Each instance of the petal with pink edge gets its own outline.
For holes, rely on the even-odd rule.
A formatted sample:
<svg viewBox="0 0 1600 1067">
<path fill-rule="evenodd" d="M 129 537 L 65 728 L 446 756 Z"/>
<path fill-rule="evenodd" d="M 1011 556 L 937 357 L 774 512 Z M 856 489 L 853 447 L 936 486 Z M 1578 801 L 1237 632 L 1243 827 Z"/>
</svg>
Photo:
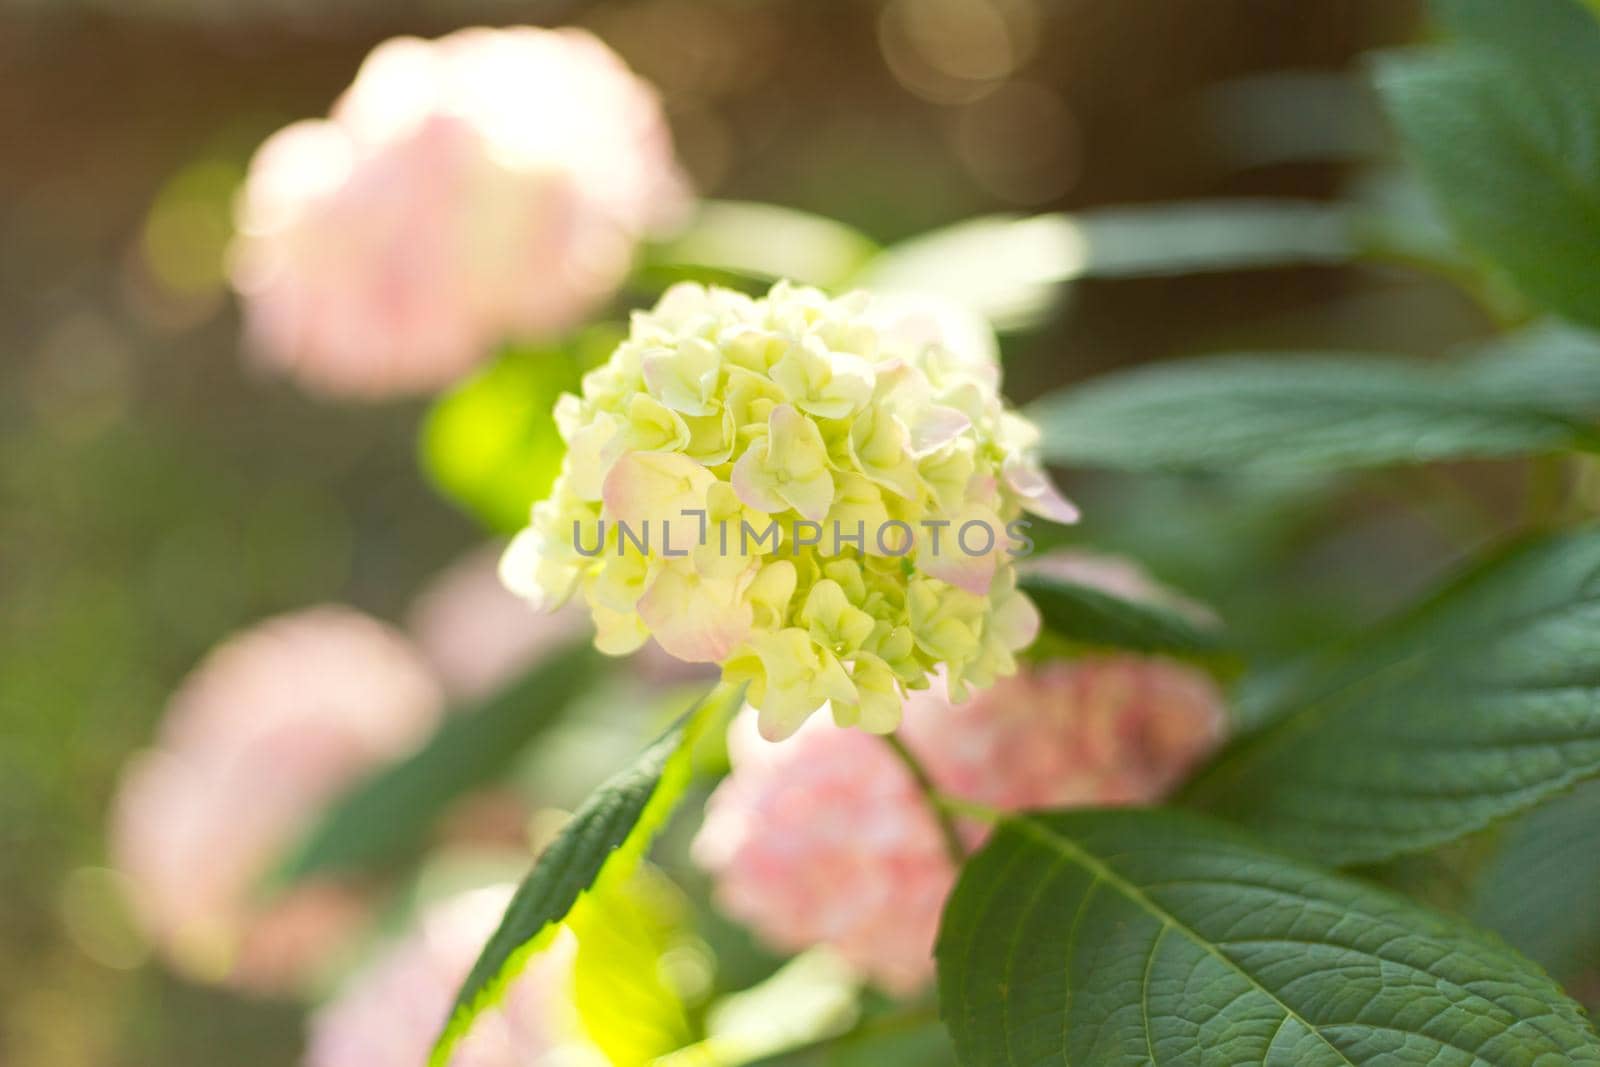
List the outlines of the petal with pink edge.
<svg viewBox="0 0 1600 1067">
<path fill-rule="evenodd" d="M 1059 523 L 1068 524 L 1077 522 L 1080 517 L 1078 508 L 1064 497 L 1045 472 L 1033 463 L 1011 459 L 1005 465 L 1003 473 L 1006 483 L 1019 497 L 1023 507 L 1030 512 Z"/>
<path fill-rule="evenodd" d="M 727 659 L 750 634 L 753 616 L 752 608 L 738 596 L 737 586 L 730 582 L 704 580 L 690 569 L 671 567 L 662 571 L 638 605 L 637 611 L 664 651 L 678 659 L 688 662 L 716 663 Z"/>
</svg>

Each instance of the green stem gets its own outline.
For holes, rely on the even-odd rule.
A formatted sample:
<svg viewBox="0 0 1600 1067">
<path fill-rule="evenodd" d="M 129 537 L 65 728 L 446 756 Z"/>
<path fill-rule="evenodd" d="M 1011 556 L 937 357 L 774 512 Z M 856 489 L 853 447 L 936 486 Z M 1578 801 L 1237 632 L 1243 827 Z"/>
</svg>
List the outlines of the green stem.
<svg viewBox="0 0 1600 1067">
<path fill-rule="evenodd" d="M 1524 522 L 1529 528 L 1536 529 L 1548 526 L 1559 518 L 1568 498 L 1568 457 L 1561 454 L 1533 457 L 1527 462 L 1524 504 Z"/>
<path fill-rule="evenodd" d="M 966 862 L 967 854 L 950 809 L 940 800 L 941 796 L 928 772 L 910 749 L 894 734 L 884 735 L 884 740 L 908 770 L 927 803 L 940 831 L 947 852 L 953 864 L 959 868 Z"/>
<path fill-rule="evenodd" d="M 995 825 L 1006 818 L 1007 812 L 945 793 L 935 793 L 931 798 L 938 808 L 953 815 Z"/>
</svg>

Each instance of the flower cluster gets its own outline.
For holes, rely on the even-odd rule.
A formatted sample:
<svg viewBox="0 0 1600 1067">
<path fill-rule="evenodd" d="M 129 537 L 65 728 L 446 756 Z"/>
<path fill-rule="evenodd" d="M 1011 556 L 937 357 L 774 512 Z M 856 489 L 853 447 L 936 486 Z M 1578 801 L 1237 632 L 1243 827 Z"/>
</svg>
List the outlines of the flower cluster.
<svg viewBox="0 0 1600 1067">
<path fill-rule="evenodd" d="M 348 608 L 320 607 L 268 621 L 221 646 L 188 678 L 170 702 L 158 745 L 129 764 L 113 810 L 111 848 L 115 861 L 134 886 L 136 913 L 166 956 L 189 976 L 265 991 L 287 991 L 303 985 L 365 916 L 367 903 L 342 885 L 310 883 L 267 903 L 256 900 L 256 883 L 329 800 L 370 770 L 409 751 L 425 737 L 441 716 L 443 701 L 438 685 L 415 649 L 401 634 Z"/>
<path fill-rule="evenodd" d="M 572 326 L 612 294 L 628 269 L 638 235 L 675 219 L 689 202 L 656 94 L 595 37 L 579 29 L 467 29 L 433 41 L 399 37 L 375 48 L 327 119 L 294 123 L 265 142 L 253 160 L 240 203 L 233 273 L 255 354 L 318 392 L 372 397 L 435 388 L 457 377 L 509 335 L 540 335 Z"/>
<path fill-rule="evenodd" d="M 714 876 L 716 899 L 727 913 L 747 923 L 775 947 L 791 952 L 826 943 L 890 993 L 907 994 L 919 989 L 932 974 L 931 952 L 942 907 L 956 872 L 927 797 L 891 749 L 877 738 L 815 720 L 782 746 L 760 739 L 748 713 L 735 721 L 728 737 L 733 770 L 712 796 L 692 854 Z M 1225 720 L 1220 695 L 1206 676 L 1194 669 L 1158 659 L 1117 657 L 1048 664 L 1004 680 L 957 707 L 929 692 L 911 697 L 900 736 L 941 792 L 1002 810 L 1053 806 L 1149 803 L 1161 797 L 1220 740 Z M 962 826 L 968 846 L 981 840 L 981 827 Z"/>
<path fill-rule="evenodd" d="M 1016 587 L 1014 553 L 1023 508 L 1063 522 L 1076 517 L 1033 458 L 1038 431 L 1001 404 L 997 366 L 972 343 L 942 344 L 937 318 L 859 293 L 833 300 L 818 291 L 780 283 L 764 299 L 688 284 L 673 287 L 651 312 L 635 314 L 628 339 L 583 381 L 582 396 L 563 395 L 555 413 L 568 450 L 561 476 L 502 562 L 506 584 L 548 609 L 579 593 L 594 615 L 599 648 L 622 655 L 652 639 L 679 660 L 722 664 L 725 679 L 746 683 L 765 737 L 784 738 L 826 703 L 838 723 L 883 733 L 897 726 L 904 692 L 927 686 L 930 672 L 941 667 L 955 699 L 1015 670 L 1014 653 L 1034 637 L 1038 614 Z"/>
<path fill-rule="evenodd" d="M 473 890 L 432 906 L 411 936 L 393 945 L 333 1001 L 313 1016 L 306 1067 L 358 1067 L 423 1064 L 452 1006 L 455 994 L 510 901 L 511 886 Z M 452 1067 L 510 1067 L 549 1062 L 596 1067 L 605 1060 L 582 1039 L 570 988 L 577 942 L 566 930 L 519 975 L 497 1007 L 481 1016 L 451 1058 Z"/>
</svg>

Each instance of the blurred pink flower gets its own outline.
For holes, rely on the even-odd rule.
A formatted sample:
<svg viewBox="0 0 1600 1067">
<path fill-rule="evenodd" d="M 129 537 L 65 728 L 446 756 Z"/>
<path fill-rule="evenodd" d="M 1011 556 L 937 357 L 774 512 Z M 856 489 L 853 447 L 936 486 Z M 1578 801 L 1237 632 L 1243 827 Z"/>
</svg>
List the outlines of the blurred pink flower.
<svg viewBox="0 0 1600 1067">
<path fill-rule="evenodd" d="M 1159 800 L 1222 740 L 1226 720 L 1222 696 L 1204 672 L 1169 660 L 1131 656 L 1106 656 L 1043 663 L 975 694 L 967 704 L 953 705 L 931 690 L 913 693 L 907 702 L 902 737 L 941 789 L 965 799 L 1005 810 L 1046 807 L 1142 804 Z"/>
<path fill-rule="evenodd" d="M 511 886 L 475 890 L 446 900 L 425 913 L 417 929 L 388 950 L 313 1018 L 305 1067 L 421 1067 L 452 1006 L 457 989 L 496 926 L 511 897 Z M 510 987 L 502 1004 L 480 1016 L 450 1060 L 452 1067 L 521 1067 L 548 1062 L 552 1051 L 574 1040 L 576 1025 L 569 987 L 576 942 L 563 930 L 551 947 L 536 958 Z"/>
<path fill-rule="evenodd" d="M 593 635 L 587 613 L 574 603 L 552 613 L 540 613 L 501 584 L 497 570 L 503 546 L 489 545 L 465 555 L 442 571 L 414 600 L 408 614 L 408 626 L 423 653 L 453 696 L 468 698 L 486 697 L 551 653 L 571 643 L 587 643 Z"/>
<path fill-rule="evenodd" d="M 780 950 L 793 951 L 828 943 L 869 978 L 896 995 L 916 992 L 932 975 L 931 954 L 940 914 L 955 875 L 935 819 L 907 770 L 882 739 L 814 717 L 793 737 L 778 744 L 761 739 L 748 708 L 729 731 L 732 772 L 712 795 L 693 855 L 713 875 L 718 904 Z M 1208 678 L 1194 669 L 1156 659 L 1115 657 L 1051 663 L 1001 681 L 959 705 L 948 703 L 939 684 L 908 699 L 900 734 L 942 792 L 1001 809 L 1146 803 L 1158 799 L 1221 740 L 1224 723 L 1223 701 Z M 969 845 L 981 841 L 982 829 L 965 826 Z"/>
<path fill-rule="evenodd" d="M 327 801 L 376 766 L 403 755 L 426 736 L 441 712 L 439 687 L 409 643 L 391 628 L 349 609 L 324 606 L 267 621 L 221 645 L 189 677 L 171 699 L 155 748 L 136 757 L 127 768 L 112 810 L 110 846 L 115 862 L 135 886 L 134 907 L 155 943 L 178 968 L 195 978 L 266 992 L 285 992 L 303 986 L 365 915 L 364 901 L 352 890 L 332 884 L 309 884 L 264 905 L 253 898 L 257 882 Z"/>
<path fill-rule="evenodd" d="M 436 40 L 396 38 L 376 47 L 326 120 L 299 121 L 269 138 L 258 151 L 240 200 L 233 277 L 243 302 L 251 348 L 264 361 L 324 393 L 371 397 L 435 389 L 460 376 L 507 336 L 541 336 L 572 327 L 612 295 L 629 267 L 635 242 L 644 232 L 676 220 L 690 198 L 656 94 L 597 39 L 580 29 L 466 29 Z"/>
<path fill-rule="evenodd" d="M 795 953 L 825 942 L 884 989 L 910 994 L 925 981 L 939 912 L 954 876 L 938 829 L 909 775 L 879 736 L 834 726 L 826 716 L 814 715 L 788 740 L 772 743 L 760 737 L 754 712 L 747 708 L 730 727 L 729 746 L 734 769 L 713 793 L 692 850 L 695 861 L 714 875 L 716 898 L 722 910 L 753 927 L 774 948 Z"/>
<path fill-rule="evenodd" d="M 414 600 L 408 614 L 408 629 L 452 696 L 471 699 L 488 696 L 534 666 L 543 657 L 571 643 L 591 641 L 594 630 L 587 611 L 575 602 L 549 613 L 539 611 L 505 587 L 498 574 L 503 545 L 491 545 L 469 553 L 443 570 Z M 717 670 L 683 662 L 666 654 L 652 640 L 626 659 L 626 671 L 644 685 L 658 687 L 716 680 Z"/>
</svg>

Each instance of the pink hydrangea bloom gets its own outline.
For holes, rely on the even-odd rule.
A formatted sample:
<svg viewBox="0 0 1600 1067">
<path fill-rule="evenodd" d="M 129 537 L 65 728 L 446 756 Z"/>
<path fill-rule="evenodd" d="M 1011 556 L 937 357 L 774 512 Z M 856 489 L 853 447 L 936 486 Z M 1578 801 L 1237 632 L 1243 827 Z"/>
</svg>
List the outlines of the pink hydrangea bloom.
<svg viewBox="0 0 1600 1067">
<path fill-rule="evenodd" d="M 875 983 L 895 994 L 913 993 L 932 976 L 931 952 L 942 907 L 956 875 L 936 821 L 906 768 L 881 739 L 813 717 L 794 737 L 778 744 L 764 741 L 749 710 L 732 725 L 729 740 L 733 770 L 712 796 L 694 848 L 695 860 L 713 874 L 718 905 L 786 952 L 828 943 Z M 939 686 L 913 694 L 906 706 L 900 736 L 943 792 L 1000 809 L 1142 803 L 1157 800 L 1220 740 L 1225 721 L 1221 697 L 1207 677 L 1193 669 L 1158 659 L 1112 657 L 1050 664 L 1007 678 L 959 705 L 949 703 Z M 981 840 L 981 827 L 966 827 L 970 845 Z"/>
<path fill-rule="evenodd" d="M 408 627 L 434 669 L 452 695 L 468 699 L 488 696 L 548 655 L 573 642 L 591 640 L 594 628 L 582 606 L 573 602 L 553 612 L 541 612 L 504 586 L 497 571 L 503 546 L 492 545 L 470 553 L 445 569 L 415 598 L 408 614 Z M 716 672 L 698 664 L 687 664 L 668 655 L 650 641 L 627 659 L 627 672 L 644 685 L 661 686 L 716 680 Z"/>
<path fill-rule="evenodd" d="M 940 907 L 954 876 L 938 829 L 909 775 L 880 737 L 835 726 L 823 716 L 815 716 L 783 743 L 762 739 L 749 709 L 734 721 L 728 737 L 733 770 L 712 795 L 693 847 L 695 861 L 715 875 L 718 905 L 752 927 L 777 949 L 795 953 L 822 943 L 833 945 L 852 964 L 890 991 L 911 993 L 925 980 Z"/>
<path fill-rule="evenodd" d="M 1220 741 L 1226 720 L 1222 698 L 1210 677 L 1197 669 L 1162 659 L 1127 656 L 1108 656 L 1045 663 L 978 693 L 967 704 L 953 705 L 930 691 L 915 692 L 907 702 L 902 739 L 916 753 L 940 788 L 958 797 L 1005 810 L 1045 807 L 1141 804 L 1159 800 Z"/>
<path fill-rule="evenodd" d="M 328 605 L 268 621 L 218 647 L 173 696 L 154 748 L 136 757 L 127 768 L 112 811 L 110 847 L 115 861 L 135 885 L 135 909 L 154 941 L 175 966 L 194 977 L 260 991 L 285 992 L 304 984 L 366 913 L 362 898 L 341 886 L 313 883 L 263 905 L 253 896 L 257 882 L 326 802 L 370 770 L 409 751 L 427 735 L 442 711 L 439 687 L 409 642 L 389 627 L 351 610 Z"/>
<path fill-rule="evenodd" d="M 672 222 L 685 208 L 689 197 L 656 94 L 597 39 L 580 29 L 465 29 L 434 41 L 398 37 L 375 48 L 327 119 L 294 123 L 265 142 L 254 159 L 240 202 L 233 277 L 243 301 L 252 350 L 264 361 L 321 393 L 370 397 L 434 389 L 455 379 L 509 335 L 543 335 L 572 326 L 609 298 L 628 270 L 635 242 L 645 231 Z"/>
<path fill-rule="evenodd" d="M 456 993 L 511 898 L 511 886 L 469 891 L 432 907 L 409 937 L 390 947 L 341 994 L 313 1016 L 305 1067 L 412 1067 L 424 1064 L 453 1004 Z M 481 1015 L 451 1058 L 451 1067 L 521 1067 L 550 1062 L 553 1050 L 579 1043 L 570 987 L 576 943 L 564 930 L 548 950 L 537 956 L 510 987 L 500 1006 Z"/>
<path fill-rule="evenodd" d="M 408 626 L 422 651 L 453 696 L 468 698 L 485 697 L 566 644 L 589 641 L 593 630 L 580 606 L 572 604 L 552 613 L 535 612 L 525 600 L 510 592 L 499 580 L 498 568 L 502 545 L 488 545 L 461 558 L 435 577 L 415 599 L 408 614 Z"/>
</svg>

